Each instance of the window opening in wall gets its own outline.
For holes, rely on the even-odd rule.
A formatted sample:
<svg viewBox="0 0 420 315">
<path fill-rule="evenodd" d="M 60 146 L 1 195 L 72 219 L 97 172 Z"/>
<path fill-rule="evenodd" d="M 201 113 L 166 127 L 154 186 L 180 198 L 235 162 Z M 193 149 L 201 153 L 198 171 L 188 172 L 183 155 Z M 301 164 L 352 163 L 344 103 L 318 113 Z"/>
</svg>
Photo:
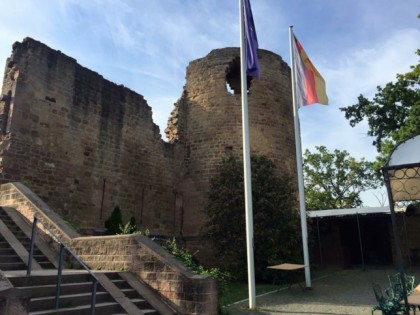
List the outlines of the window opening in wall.
<svg viewBox="0 0 420 315">
<path fill-rule="evenodd" d="M 236 58 L 232 60 L 228 66 L 226 73 L 226 84 L 227 92 L 231 94 L 240 95 L 241 93 L 241 82 L 240 63 L 240 59 L 241 58 L 237 57 Z M 252 77 L 247 76 L 247 81 L 248 93 L 251 86 L 252 78 Z"/>
</svg>

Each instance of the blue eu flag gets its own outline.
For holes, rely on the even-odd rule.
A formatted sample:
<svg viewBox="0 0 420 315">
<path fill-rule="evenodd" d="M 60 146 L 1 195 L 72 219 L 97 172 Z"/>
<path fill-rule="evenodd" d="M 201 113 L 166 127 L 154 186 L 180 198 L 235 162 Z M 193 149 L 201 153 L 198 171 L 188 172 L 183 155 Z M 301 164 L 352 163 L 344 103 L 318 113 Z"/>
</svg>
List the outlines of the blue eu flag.
<svg viewBox="0 0 420 315">
<path fill-rule="evenodd" d="M 257 51 L 258 47 L 258 43 L 251 7 L 249 0 L 243 0 L 244 6 L 244 18 L 245 26 L 244 24 L 246 40 L 247 74 L 249 76 L 260 77 L 260 67 L 259 67 Z"/>
</svg>

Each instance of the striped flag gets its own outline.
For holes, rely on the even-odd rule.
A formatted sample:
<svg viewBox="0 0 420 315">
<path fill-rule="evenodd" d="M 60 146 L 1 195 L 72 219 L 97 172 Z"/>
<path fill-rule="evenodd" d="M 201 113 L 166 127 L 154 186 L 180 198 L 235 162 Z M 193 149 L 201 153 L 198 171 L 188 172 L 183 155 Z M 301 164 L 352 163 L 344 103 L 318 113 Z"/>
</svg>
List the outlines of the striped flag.
<svg viewBox="0 0 420 315">
<path fill-rule="evenodd" d="M 293 34 L 293 45 L 295 60 L 296 83 L 297 103 L 298 108 L 316 103 L 328 105 L 328 98 L 326 92 L 326 85 L 323 78 L 310 60 L 297 38 Z"/>
</svg>

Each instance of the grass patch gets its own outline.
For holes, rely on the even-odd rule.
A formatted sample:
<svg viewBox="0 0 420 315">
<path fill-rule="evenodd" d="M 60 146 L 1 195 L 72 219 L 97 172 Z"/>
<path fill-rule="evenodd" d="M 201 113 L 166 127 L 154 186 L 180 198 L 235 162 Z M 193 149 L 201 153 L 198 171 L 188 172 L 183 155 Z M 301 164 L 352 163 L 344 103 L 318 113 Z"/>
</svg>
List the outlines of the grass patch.
<svg viewBox="0 0 420 315">
<path fill-rule="evenodd" d="M 232 303 L 240 301 L 248 298 L 248 284 L 243 282 L 232 282 L 227 285 L 226 292 L 220 298 L 220 304 L 224 306 L 232 304 Z M 255 289 L 256 287 L 256 295 L 258 295 L 272 291 L 277 290 L 282 287 L 280 285 L 266 284 L 256 284 Z"/>
</svg>

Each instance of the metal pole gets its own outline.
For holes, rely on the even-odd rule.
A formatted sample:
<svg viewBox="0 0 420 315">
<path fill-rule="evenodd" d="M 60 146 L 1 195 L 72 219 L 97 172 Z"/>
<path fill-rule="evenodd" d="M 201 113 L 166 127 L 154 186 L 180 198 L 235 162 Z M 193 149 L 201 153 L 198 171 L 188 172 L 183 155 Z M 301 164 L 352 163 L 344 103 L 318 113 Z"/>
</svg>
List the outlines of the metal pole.
<svg viewBox="0 0 420 315">
<path fill-rule="evenodd" d="M 391 188 L 390 184 L 390 180 L 388 172 L 385 168 L 382 168 L 382 172 L 387 190 L 391 217 L 392 227 L 396 249 L 397 262 L 398 264 L 401 281 L 403 292 L 404 299 L 405 309 L 406 314 L 409 314 L 410 307 L 408 303 L 407 295 L 407 291 L 405 279 L 405 275 L 403 261 L 401 251 L 399 234 L 397 229 L 393 197 Z"/>
<path fill-rule="evenodd" d="M 303 171 L 302 152 L 300 132 L 300 126 L 299 122 L 296 95 L 295 65 L 294 46 L 294 37 L 293 33 L 292 26 L 289 27 L 290 46 L 291 68 L 292 92 L 294 120 L 295 141 L 296 153 L 298 185 L 299 197 L 300 209 L 300 213 L 302 236 L 302 242 L 304 259 L 306 287 L 311 288 L 310 264 L 309 261 L 308 240 L 307 229 L 306 215 L 305 202 L 304 192 Z"/>
<path fill-rule="evenodd" d="M 97 288 L 97 283 L 98 283 L 96 279 L 94 278 L 93 277 L 92 288 L 91 305 L 90 314 L 93 315 L 95 314 L 96 296 Z"/>
<path fill-rule="evenodd" d="M 319 225 L 319 217 L 317 217 L 317 228 L 318 238 L 318 242 L 320 258 L 320 264 L 322 268 L 323 265 L 323 259 L 322 252 L 321 241 Z"/>
<path fill-rule="evenodd" d="M 33 253 L 34 249 L 34 245 L 36 234 L 36 226 L 38 219 L 35 215 L 34 218 L 32 227 L 31 240 L 31 241 L 29 254 L 27 268 L 27 276 L 29 276 L 31 274 L 32 264 Z"/>
<path fill-rule="evenodd" d="M 407 228 L 406 223 L 405 215 L 403 212 L 401 215 L 403 219 L 403 222 L 405 234 L 406 247 L 408 260 L 409 268 L 410 272 L 412 272 L 412 264 L 410 250 L 410 243 L 409 241 Z"/>
<path fill-rule="evenodd" d="M 363 272 L 365 270 L 365 266 L 363 250 L 362 238 L 361 234 L 359 218 L 359 214 L 357 212 L 356 214 L 357 223 L 358 231 L 359 241 L 361 256 L 362 264 L 362 268 Z"/>
<path fill-rule="evenodd" d="M 61 242 L 60 244 L 59 263 L 58 269 L 57 282 L 56 286 L 55 305 L 55 309 L 58 309 L 59 307 L 59 301 L 61 282 L 62 276 L 63 262 L 64 246 Z"/>
<path fill-rule="evenodd" d="M 244 20 L 244 11 L 243 0 L 239 0 L 240 32 L 240 50 L 241 72 L 241 89 L 242 111 L 243 143 L 244 175 L 245 203 L 246 225 L 246 236 L 247 256 L 248 278 L 249 304 L 249 309 L 254 309 L 256 305 L 255 286 L 254 256 L 253 243 L 253 220 L 252 197 L 251 175 L 250 156 L 250 151 L 248 117 L 247 81 L 246 66 L 246 54 Z"/>
</svg>

